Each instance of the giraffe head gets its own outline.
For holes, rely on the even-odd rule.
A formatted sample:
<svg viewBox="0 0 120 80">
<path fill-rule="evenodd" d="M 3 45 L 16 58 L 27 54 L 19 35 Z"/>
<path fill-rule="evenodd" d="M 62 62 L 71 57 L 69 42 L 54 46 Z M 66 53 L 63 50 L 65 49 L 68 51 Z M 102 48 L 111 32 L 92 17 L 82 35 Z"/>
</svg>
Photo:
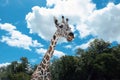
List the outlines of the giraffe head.
<svg viewBox="0 0 120 80">
<path fill-rule="evenodd" d="M 60 24 L 58 21 L 55 16 L 54 18 L 55 26 L 57 27 L 57 31 L 58 33 L 61 37 L 65 37 L 67 40 L 68 41 L 72 41 L 74 37 L 73 31 L 72 33 L 70 26 L 69 28 L 68 19 L 67 17 L 65 21 L 64 18 L 64 16 L 62 16 L 62 22 Z"/>
</svg>

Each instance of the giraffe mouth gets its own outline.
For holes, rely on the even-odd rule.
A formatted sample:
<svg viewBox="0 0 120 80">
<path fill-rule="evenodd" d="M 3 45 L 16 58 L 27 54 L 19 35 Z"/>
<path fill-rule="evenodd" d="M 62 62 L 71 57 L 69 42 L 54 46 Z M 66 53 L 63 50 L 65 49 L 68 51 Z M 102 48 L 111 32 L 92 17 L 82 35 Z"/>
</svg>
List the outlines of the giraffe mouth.
<svg viewBox="0 0 120 80">
<path fill-rule="evenodd" d="M 72 41 L 74 38 L 74 34 L 71 32 L 68 34 L 67 41 Z"/>
</svg>

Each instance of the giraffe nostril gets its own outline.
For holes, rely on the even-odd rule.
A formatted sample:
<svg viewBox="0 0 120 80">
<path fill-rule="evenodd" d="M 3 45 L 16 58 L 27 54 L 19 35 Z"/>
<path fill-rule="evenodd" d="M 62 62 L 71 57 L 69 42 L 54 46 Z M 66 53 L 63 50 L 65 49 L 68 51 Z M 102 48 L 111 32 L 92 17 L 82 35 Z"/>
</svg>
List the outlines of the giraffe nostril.
<svg viewBox="0 0 120 80">
<path fill-rule="evenodd" d="M 68 35 L 74 37 L 74 35 L 71 31 Z"/>
</svg>

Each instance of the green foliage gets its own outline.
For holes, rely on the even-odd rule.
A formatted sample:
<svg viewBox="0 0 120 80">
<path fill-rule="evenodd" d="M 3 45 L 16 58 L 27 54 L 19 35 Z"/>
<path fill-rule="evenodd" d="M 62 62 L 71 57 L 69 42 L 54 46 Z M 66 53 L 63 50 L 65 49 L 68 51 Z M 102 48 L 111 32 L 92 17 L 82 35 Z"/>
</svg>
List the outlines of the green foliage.
<svg viewBox="0 0 120 80">
<path fill-rule="evenodd" d="M 79 48 L 76 52 L 77 56 L 64 56 L 59 59 L 54 61 L 51 66 L 52 77 L 53 79 L 51 80 L 120 80 L 120 75 L 119 77 L 120 71 L 120 45 L 114 46 L 116 47 L 112 47 L 110 43 L 103 40 L 95 39 L 92 43 L 91 41 L 89 48 L 86 50 L 81 49 Z"/>
<path fill-rule="evenodd" d="M 52 64 L 51 69 L 52 73 L 51 71 L 52 75 L 52 78 L 53 76 L 52 80 L 74 80 L 76 77 L 75 72 L 78 64 L 77 63 L 79 62 L 78 58 L 76 58 L 72 56 L 64 56 L 59 59 L 61 60 L 57 60 Z"/>
<path fill-rule="evenodd" d="M 94 62 L 94 70 L 96 70 L 96 74 L 95 75 L 99 77 L 105 77 L 107 79 L 112 79 L 113 77 L 113 79 L 117 77 L 119 75 L 116 75 L 117 72 L 115 71 L 119 71 L 117 69 L 118 65 L 120 67 L 118 64 L 119 64 L 119 63 L 116 58 L 113 54 L 112 54 L 105 53 L 101 54 L 97 56 L 96 57 L 95 61 Z"/>
<path fill-rule="evenodd" d="M 4 67 L 0 68 L 0 72 L 1 70 L 0 75 L 0 80 L 30 80 L 30 77 L 32 73 L 31 69 L 30 71 L 29 63 L 26 57 L 22 57 L 20 60 L 22 61 L 18 63 L 17 61 L 13 61 L 11 64 L 6 67 Z"/>
<path fill-rule="evenodd" d="M 13 74 L 9 74 L 8 77 L 10 80 L 30 80 L 30 75 L 27 74 L 23 72 L 18 72 L 20 73 Z"/>
<path fill-rule="evenodd" d="M 110 50 L 109 46 L 110 48 L 110 43 L 109 42 L 105 42 L 105 41 L 101 39 L 99 40 L 100 39 L 95 39 L 94 41 L 90 43 L 90 47 L 88 48 L 88 52 L 101 53 L 105 52 L 109 52 L 110 51 L 109 48 Z"/>
</svg>

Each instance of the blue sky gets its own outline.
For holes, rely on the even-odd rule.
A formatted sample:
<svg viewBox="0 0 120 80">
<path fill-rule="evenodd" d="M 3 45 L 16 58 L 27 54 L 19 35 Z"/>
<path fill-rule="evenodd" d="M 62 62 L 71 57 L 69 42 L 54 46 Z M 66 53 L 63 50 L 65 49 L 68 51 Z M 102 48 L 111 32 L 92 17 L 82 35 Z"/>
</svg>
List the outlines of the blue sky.
<svg viewBox="0 0 120 80">
<path fill-rule="evenodd" d="M 63 15 L 71 20 L 69 22 L 71 28 L 75 35 L 75 39 L 71 42 L 66 42 L 65 38 L 60 40 L 59 41 L 55 49 L 55 52 L 53 58 L 58 58 L 64 55 L 75 55 L 75 51 L 77 48 L 81 48 L 86 49 L 89 45 L 89 43 L 93 41 L 96 38 L 101 38 L 112 43 L 117 44 L 115 43 L 120 43 L 120 35 L 119 37 L 120 31 L 120 22 L 119 24 L 120 18 L 120 0 L 83 0 L 32 0 L 0 0 L 0 65 L 3 65 L 8 64 L 13 61 L 18 61 L 22 57 L 27 57 L 32 65 L 40 62 L 49 45 L 50 41 L 51 38 L 56 29 L 53 22 L 53 16 L 56 16 L 59 20 L 60 22 L 60 17 Z"/>
</svg>

